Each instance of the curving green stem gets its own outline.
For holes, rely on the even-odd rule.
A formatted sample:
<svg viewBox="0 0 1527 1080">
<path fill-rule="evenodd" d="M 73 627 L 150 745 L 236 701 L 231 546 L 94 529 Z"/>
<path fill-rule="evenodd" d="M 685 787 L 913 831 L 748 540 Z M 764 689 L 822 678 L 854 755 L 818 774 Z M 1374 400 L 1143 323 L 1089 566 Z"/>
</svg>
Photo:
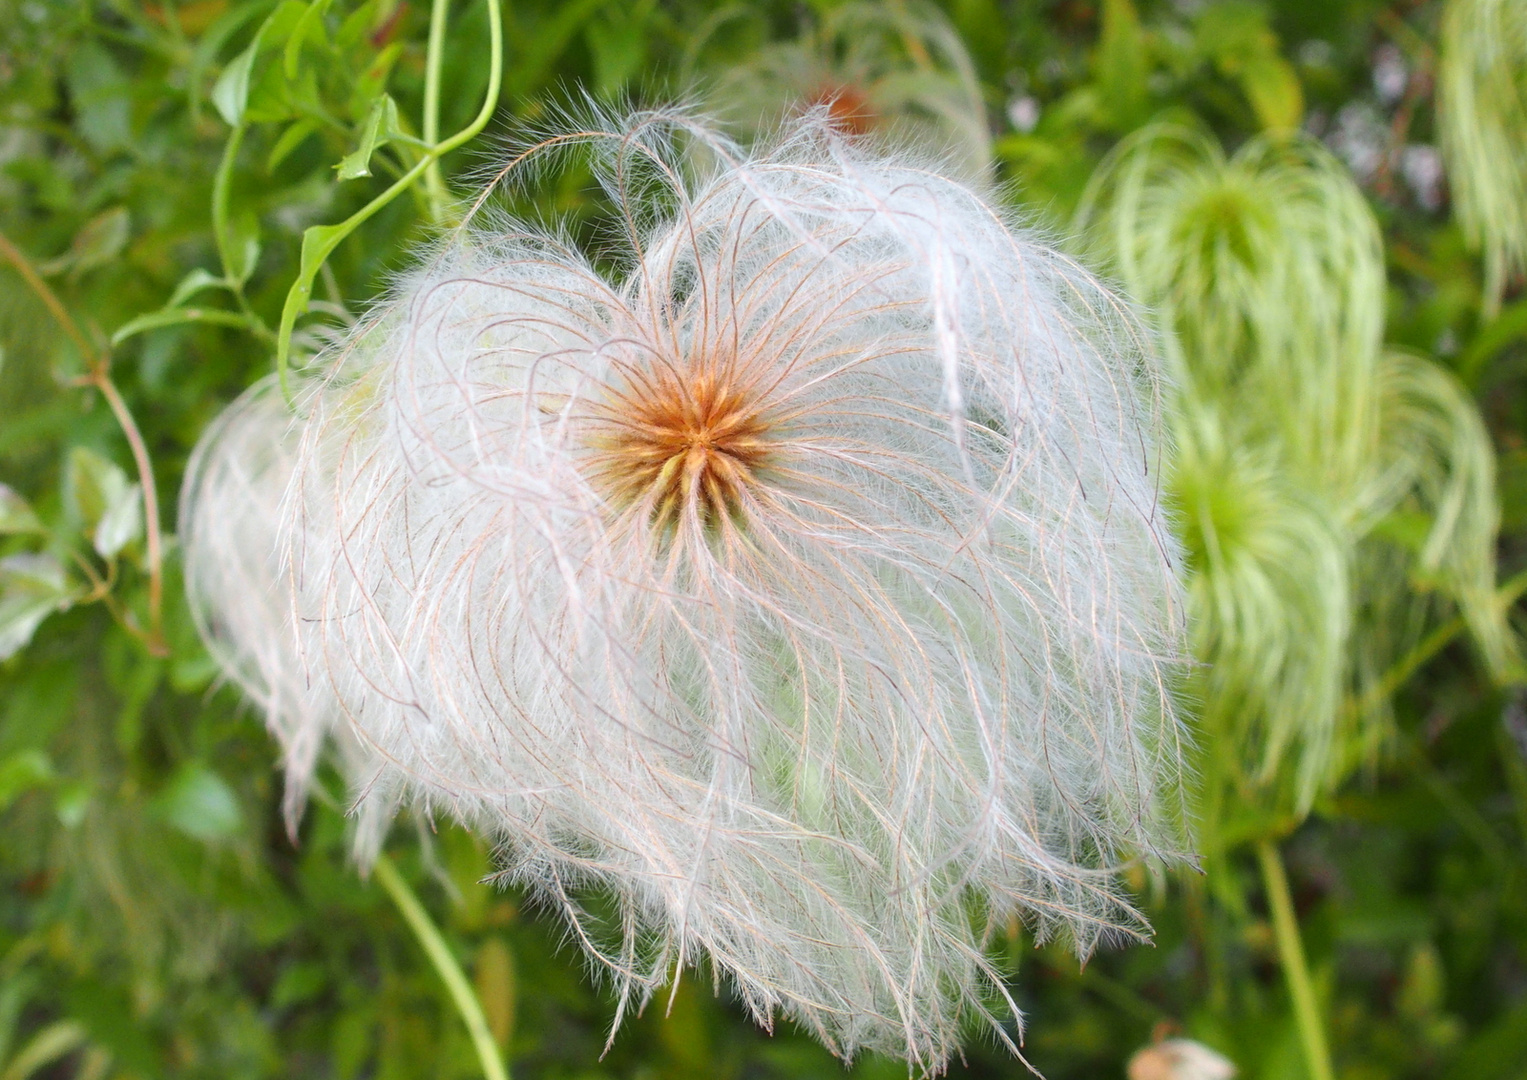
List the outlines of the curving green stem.
<svg viewBox="0 0 1527 1080">
<path fill-rule="evenodd" d="M 1316 1001 L 1312 982 L 1299 931 L 1281 855 L 1273 842 L 1264 839 L 1257 844 L 1257 852 L 1271 913 L 1281 963 L 1293 1005 L 1295 1018 L 1311 1080 L 1335 1080 L 1328 1043 Z"/>
<path fill-rule="evenodd" d="M 509 1080 L 509 1074 L 495 1043 L 478 999 L 460 966 L 427 911 L 387 856 L 383 854 L 378 857 L 373 867 L 373 875 L 390 897 L 416 936 L 448 990 L 457 1010 L 467 1027 L 487 1080 Z"/>
<path fill-rule="evenodd" d="M 427 51 L 422 128 L 422 136 L 425 143 L 432 146 L 439 140 L 440 85 L 444 46 L 444 34 L 449 0 L 433 0 Z M 429 200 L 432 219 L 437 222 L 444 216 L 447 194 L 438 157 L 431 159 L 425 175 L 425 185 Z"/>
<path fill-rule="evenodd" d="M 338 244 L 358 227 L 417 181 L 432 163 L 477 135 L 486 126 L 497 104 L 502 84 L 503 62 L 502 16 L 498 0 L 486 0 L 490 35 L 490 58 L 489 81 L 480 111 L 470 124 L 445 141 L 429 146 L 419 161 L 387 189 L 345 220 L 335 225 L 311 225 L 304 234 L 298 274 L 287 293 L 276 341 L 276 366 L 283 394 L 290 400 L 291 394 L 288 378 L 288 367 L 292 334 L 297 317 L 305 308 L 320 268 Z"/>
</svg>

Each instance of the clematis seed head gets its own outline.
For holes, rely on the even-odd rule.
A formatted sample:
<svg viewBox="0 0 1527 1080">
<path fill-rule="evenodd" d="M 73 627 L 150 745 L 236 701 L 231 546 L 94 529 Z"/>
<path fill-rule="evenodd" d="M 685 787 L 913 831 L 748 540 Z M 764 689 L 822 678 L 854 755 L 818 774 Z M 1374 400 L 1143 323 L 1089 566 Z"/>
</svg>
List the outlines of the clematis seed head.
<svg viewBox="0 0 1527 1080">
<path fill-rule="evenodd" d="M 613 985 L 620 1019 L 695 966 L 707 967 L 764 1026 L 788 1016 L 845 1058 L 872 1047 L 940 1072 L 976 1023 L 1017 1051 L 1020 1017 L 987 944 L 1002 927 L 1069 938 L 1079 952 L 1148 930 L 1115 878 L 1128 860 L 1181 857 L 1181 737 L 1172 694 L 1183 638 L 1178 545 L 1161 506 L 1161 383 L 1150 341 L 1126 303 L 930 161 L 862 146 L 821 110 L 748 152 L 682 111 L 585 118 L 524 151 L 520 163 L 580 147 L 613 202 L 613 234 L 594 256 L 559 232 L 484 213 L 425 255 L 375 311 L 300 378 L 294 417 L 265 384 L 234 405 L 198 449 L 182 512 L 188 586 L 215 654 L 265 710 L 285 752 L 295 804 L 324 740 L 338 741 L 353 786 L 363 859 L 400 803 L 455 817 L 495 842 L 500 876 L 549 906 Z"/>
</svg>

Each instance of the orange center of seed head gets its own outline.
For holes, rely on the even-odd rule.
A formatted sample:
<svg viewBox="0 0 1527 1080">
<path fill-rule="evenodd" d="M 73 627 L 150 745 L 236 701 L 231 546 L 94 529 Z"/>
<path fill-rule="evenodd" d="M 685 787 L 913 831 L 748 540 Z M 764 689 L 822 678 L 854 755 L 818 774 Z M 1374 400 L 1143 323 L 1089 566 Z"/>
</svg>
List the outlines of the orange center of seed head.
<svg viewBox="0 0 1527 1080">
<path fill-rule="evenodd" d="M 618 505 L 650 507 L 652 524 L 660 529 L 670 529 L 692 512 L 707 531 L 738 512 L 745 493 L 770 455 L 770 423 L 759 407 L 754 394 L 713 370 L 675 372 L 665 369 L 636 373 L 599 408 L 598 434 L 592 439 L 594 477 Z"/>
<path fill-rule="evenodd" d="M 829 84 L 818 87 L 815 92 L 807 96 L 806 105 L 810 107 L 826 105 L 829 123 L 843 133 L 852 136 L 864 136 L 874 131 L 877 125 L 878 118 L 866 94 L 860 89 L 852 85 Z"/>
</svg>

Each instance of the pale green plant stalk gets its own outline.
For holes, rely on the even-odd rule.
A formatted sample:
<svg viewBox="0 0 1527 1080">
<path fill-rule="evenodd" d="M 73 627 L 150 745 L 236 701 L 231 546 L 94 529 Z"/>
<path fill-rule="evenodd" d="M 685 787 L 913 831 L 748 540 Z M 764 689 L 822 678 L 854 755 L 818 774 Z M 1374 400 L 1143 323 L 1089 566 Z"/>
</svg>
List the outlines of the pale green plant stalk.
<svg viewBox="0 0 1527 1080">
<path fill-rule="evenodd" d="M 480 1003 L 471 985 L 434 922 L 415 894 L 386 855 L 378 855 L 372 867 L 372 874 L 387 893 L 415 935 L 447 989 L 458 1012 L 468 1029 L 486 1080 L 509 1080 L 509 1073 L 495 1044 Z"/>
<path fill-rule="evenodd" d="M 1298 928 L 1286 875 L 1278 849 L 1271 840 L 1262 840 L 1257 845 L 1257 853 L 1273 922 L 1274 934 L 1294 1009 L 1296 1021 L 1311 1080 L 1333 1080 L 1335 1076 L 1326 1035 Z"/>
<path fill-rule="evenodd" d="M 0 258 L 9 263 L 48 310 L 77 349 L 87 371 L 75 380 L 75 385 L 92 387 L 101 393 L 123 433 L 134 459 L 141 489 L 148 577 L 148 627 L 142 629 L 119 607 L 106 589 L 99 595 L 125 629 L 141 640 L 152 656 L 161 657 L 169 655 L 163 632 L 163 541 L 158 509 L 157 487 L 146 441 L 111 376 L 111 353 L 109 345 L 93 348 L 73 317 L 23 253 L 4 234 L 0 232 Z"/>
<path fill-rule="evenodd" d="M 1437 95 L 1438 123 L 1458 218 L 1472 244 L 1483 249 L 1485 265 L 1484 309 L 1487 320 L 1497 315 L 1508 276 L 1527 268 L 1527 7 L 1518 0 L 1450 0 L 1443 14 Z"/>
<path fill-rule="evenodd" d="M 428 41 L 422 127 L 423 141 L 431 147 L 438 141 L 439 129 L 440 86 L 444 47 L 444 36 L 449 0 L 433 0 Z M 448 196 L 438 156 L 431 160 L 425 175 L 425 181 L 432 217 L 438 223 L 443 217 Z"/>
<path fill-rule="evenodd" d="M 509 1074 L 493 1038 L 482 1007 L 472 986 L 428 911 L 385 853 L 377 853 L 370 863 L 370 871 L 392 901 L 417 939 L 445 986 L 458 1013 L 467 1028 L 486 1080 L 509 1080 Z M 314 783 L 306 792 L 319 803 L 333 812 L 343 814 L 340 802 L 322 783 Z"/>
</svg>

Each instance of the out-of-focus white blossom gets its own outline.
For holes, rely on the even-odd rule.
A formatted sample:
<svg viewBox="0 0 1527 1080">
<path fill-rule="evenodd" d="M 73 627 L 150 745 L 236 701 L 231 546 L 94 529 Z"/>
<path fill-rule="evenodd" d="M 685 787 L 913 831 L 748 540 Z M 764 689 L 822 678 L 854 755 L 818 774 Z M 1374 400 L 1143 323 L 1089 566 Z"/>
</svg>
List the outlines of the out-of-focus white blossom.
<svg viewBox="0 0 1527 1080">
<path fill-rule="evenodd" d="M 1440 208 L 1443 200 L 1444 168 L 1441 155 L 1435 146 L 1423 144 L 1413 144 L 1405 147 L 1400 155 L 1400 170 L 1420 207 L 1433 212 Z"/>
<path fill-rule="evenodd" d="M 502 874 L 555 908 L 612 979 L 624 1013 L 687 967 L 708 961 L 764 1024 L 787 1014 L 844 1056 L 872 1046 L 936 1072 L 957 1052 L 962 1026 L 982 1018 L 1007 1042 L 1017 1013 L 984 949 L 986 929 L 1022 918 L 1040 939 L 1063 930 L 1084 954 L 1104 935 L 1144 929 L 1112 874 L 1121 859 L 1179 851 L 1180 748 L 1169 688 L 1182 644 L 1177 547 L 1162 513 L 1158 376 L 1127 307 L 1076 265 L 1028 239 L 972 190 L 908 161 L 865 153 L 810 119 L 750 155 L 682 116 L 648 113 L 549 141 L 590 147 L 623 229 L 593 260 L 558 234 L 509 220 L 475 225 L 443 243 L 301 387 L 293 420 L 267 384 L 253 389 L 205 436 L 183 503 L 188 578 L 216 656 L 267 710 L 299 801 L 324 736 L 346 732 L 357 802 L 378 830 L 401 798 L 452 814 L 499 842 Z M 578 899 L 588 889 L 614 899 L 614 920 L 591 918 Z"/>
<path fill-rule="evenodd" d="M 1041 116 L 1041 105 L 1035 97 L 1026 94 L 1014 98 L 1008 103 L 1007 116 L 1014 129 L 1025 134 L 1032 132 L 1037 126 Z"/>
<path fill-rule="evenodd" d="M 1132 1057 L 1127 1067 L 1128 1080 L 1232 1080 L 1237 1074 L 1237 1069 L 1229 1059 L 1199 1042 L 1189 1039 L 1167 1039 L 1141 1050 Z"/>
<path fill-rule="evenodd" d="M 1382 163 L 1388 147 L 1388 127 L 1383 118 L 1369 102 L 1351 100 L 1336 113 L 1333 127 L 1326 137 L 1328 145 L 1346 164 L 1359 180 L 1366 182 L 1373 178 Z"/>
<path fill-rule="evenodd" d="M 1377 98 L 1386 106 L 1395 105 L 1403 97 L 1409 85 L 1411 76 L 1404 55 L 1398 47 L 1389 42 L 1378 47 L 1372 55 L 1372 81 Z"/>
</svg>

